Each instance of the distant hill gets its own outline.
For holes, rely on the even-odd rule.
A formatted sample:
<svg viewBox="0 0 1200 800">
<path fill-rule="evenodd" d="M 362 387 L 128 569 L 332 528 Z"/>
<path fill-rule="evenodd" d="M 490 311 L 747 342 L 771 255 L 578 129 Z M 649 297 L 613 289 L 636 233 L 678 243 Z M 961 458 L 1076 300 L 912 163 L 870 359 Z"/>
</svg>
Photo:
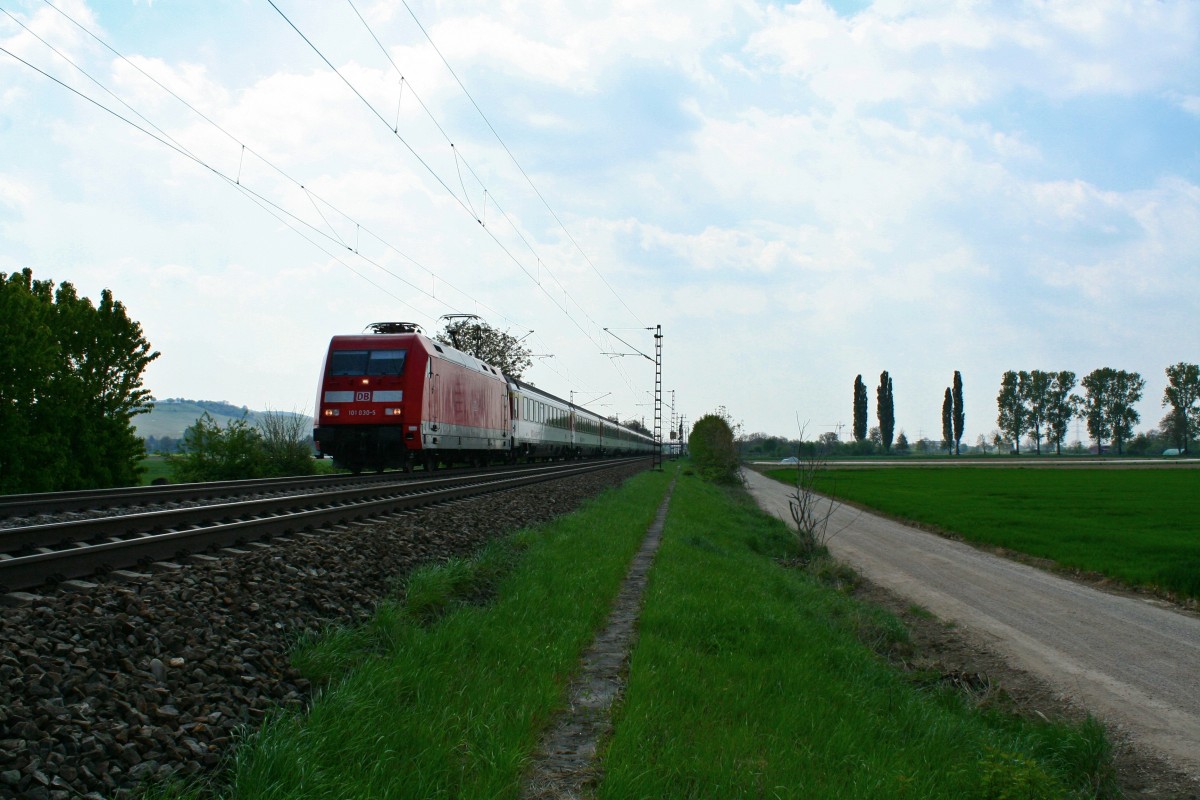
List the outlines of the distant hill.
<svg viewBox="0 0 1200 800">
<path fill-rule="evenodd" d="M 156 401 L 152 412 L 134 417 L 133 422 L 139 436 L 146 439 L 168 437 L 179 440 L 187 428 L 206 412 L 221 426 L 225 426 L 228 421 L 245 417 L 250 424 L 256 424 L 260 416 L 267 412 L 251 410 L 244 406 L 239 407 L 224 401 L 191 400 L 180 398 L 170 398 Z M 290 416 L 307 416 L 286 412 L 277 412 Z"/>
</svg>

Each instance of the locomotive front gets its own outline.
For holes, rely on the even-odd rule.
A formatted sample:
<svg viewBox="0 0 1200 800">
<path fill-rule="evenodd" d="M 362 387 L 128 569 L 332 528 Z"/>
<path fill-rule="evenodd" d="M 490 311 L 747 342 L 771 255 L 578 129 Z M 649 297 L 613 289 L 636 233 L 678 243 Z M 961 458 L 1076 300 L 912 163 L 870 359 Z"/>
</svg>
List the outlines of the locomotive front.
<svg viewBox="0 0 1200 800">
<path fill-rule="evenodd" d="M 411 466 L 410 447 L 419 447 L 421 387 L 424 353 L 415 331 L 400 333 L 333 337 L 323 366 L 314 422 L 314 441 L 320 454 L 331 456 L 338 465 L 356 472 L 366 469 L 407 468 Z"/>
</svg>

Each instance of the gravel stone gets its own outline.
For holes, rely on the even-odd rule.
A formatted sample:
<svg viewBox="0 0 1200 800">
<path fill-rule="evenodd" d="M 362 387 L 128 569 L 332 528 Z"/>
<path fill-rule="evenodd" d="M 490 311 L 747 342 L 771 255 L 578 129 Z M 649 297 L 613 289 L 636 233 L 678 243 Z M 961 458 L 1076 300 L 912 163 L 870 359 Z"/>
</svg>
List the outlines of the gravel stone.
<svg viewBox="0 0 1200 800">
<path fill-rule="evenodd" d="M 133 796 L 142 780 L 162 780 L 174 774 L 197 776 L 220 766 L 233 743 L 276 707 L 303 707 L 312 688 L 289 663 L 289 649 L 301 636 L 317 634 L 331 625 L 351 625 L 364 621 L 404 576 L 420 564 L 470 554 L 491 538 L 574 511 L 582 502 L 644 468 L 644 463 L 427 509 L 420 513 L 295 535 L 269 548 L 246 547 L 244 554 L 188 560 L 185 569 L 160 571 L 129 582 L 105 581 L 85 592 L 48 592 L 34 605 L 7 608 L 0 618 L 0 690 L 7 699 L 0 713 L 0 798 L 120 798 Z"/>
</svg>

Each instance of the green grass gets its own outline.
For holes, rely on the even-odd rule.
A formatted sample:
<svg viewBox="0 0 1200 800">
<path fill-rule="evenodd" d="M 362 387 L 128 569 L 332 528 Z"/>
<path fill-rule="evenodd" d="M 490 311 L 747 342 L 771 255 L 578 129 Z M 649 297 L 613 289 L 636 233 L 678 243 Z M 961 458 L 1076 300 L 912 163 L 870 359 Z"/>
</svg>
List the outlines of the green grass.
<svg viewBox="0 0 1200 800">
<path fill-rule="evenodd" d="M 171 479 L 171 475 L 168 461 L 164 456 L 158 455 L 150 455 L 142 458 L 141 465 L 144 470 L 141 477 L 141 485 L 149 485 L 158 478 Z"/>
<path fill-rule="evenodd" d="M 1134 469 L 1066 470 L 978 469 L 914 470 L 894 469 L 828 472 L 821 489 L 901 519 L 919 521 L 962 536 L 969 541 L 998 546 L 1053 561 L 1067 568 L 1101 573 L 1131 585 L 1156 588 L 1188 597 L 1200 597 L 1200 537 L 1196 501 L 1200 494 L 1200 470 L 1142 470 Z M 769 476 L 787 483 L 794 480 L 794 470 L 770 470 Z"/>
<path fill-rule="evenodd" d="M 1094 786 L 1108 781 L 1107 748 L 1101 727 L 1092 721 L 1081 727 L 1025 722 L 997 711 L 976 710 L 958 692 L 917 686 L 875 653 L 906 636 L 896 619 L 830 589 L 805 572 L 780 565 L 793 551 L 789 532 L 781 521 L 765 517 L 738 494 L 685 478 L 677 489 L 639 625 L 640 638 L 631 662 L 629 687 L 608 749 L 599 798 L 803 797 L 826 798 L 1048 798 L 1095 796 Z"/>
<path fill-rule="evenodd" d="M 300 647 L 294 661 L 313 679 L 328 685 L 307 715 L 278 715 L 240 746 L 219 796 L 231 798 L 514 798 L 519 777 L 549 718 L 563 703 L 564 686 L 603 620 L 663 495 L 668 476 L 647 471 L 579 513 L 489 547 L 479 558 L 420 571 L 407 581 L 402 597 L 380 608 L 373 622 L 361 628 L 337 631 Z"/>
<path fill-rule="evenodd" d="M 639 624 L 640 635 L 597 794 L 601 798 L 783 797 L 1046 798 L 1107 796 L 1108 748 L 1100 725 L 1069 726 L 1026 722 L 995 710 L 979 710 L 957 692 L 912 679 L 877 654 L 907 635 L 895 618 L 835 591 L 812 573 L 782 565 L 795 551 L 785 524 L 758 512 L 741 491 L 716 488 L 687 473 L 680 477 Z M 368 624 L 298 643 L 293 662 L 322 689 L 307 714 L 280 713 L 242 742 L 212 788 L 178 786 L 156 790 L 155 798 L 516 798 L 522 774 L 546 727 L 564 704 L 566 685 L 607 612 L 662 496 L 669 474 L 643 473 L 569 518 L 495 542 L 476 557 L 421 569 L 408 578 Z"/>
</svg>

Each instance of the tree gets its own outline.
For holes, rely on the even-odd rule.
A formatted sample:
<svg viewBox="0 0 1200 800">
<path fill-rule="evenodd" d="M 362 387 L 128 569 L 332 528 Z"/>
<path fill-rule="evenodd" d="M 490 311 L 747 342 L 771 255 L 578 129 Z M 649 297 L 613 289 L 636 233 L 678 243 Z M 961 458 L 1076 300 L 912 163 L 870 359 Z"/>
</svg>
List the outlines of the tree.
<svg viewBox="0 0 1200 800">
<path fill-rule="evenodd" d="M 801 454 L 796 465 L 796 489 L 789 497 L 789 509 L 796 527 L 797 556 L 802 563 L 807 564 L 820 556 L 827 555 L 827 541 L 838 532 L 830 533 L 828 526 L 830 521 L 841 504 L 828 494 L 829 483 L 826 479 L 827 463 L 825 455 L 815 450 Z M 800 427 L 800 440 L 804 439 L 804 427 Z M 818 492 L 819 488 L 827 493 Z"/>
<path fill-rule="evenodd" d="M 4 432 L 0 439 L 0 493 L 47 491 L 58 487 L 53 479 L 67 455 L 67 448 L 60 438 L 62 432 L 52 398 L 52 379 L 57 369 L 58 349 L 50 324 L 52 309 L 51 288 L 46 282 L 33 282 L 31 272 L 27 270 L 8 276 L 0 272 L 0 431 Z"/>
<path fill-rule="evenodd" d="M 184 431 L 180 454 L 170 457 L 170 466 L 173 477 L 180 482 L 200 482 L 244 479 L 262 477 L 267 470 L 261 432 L 244 418 L 230 419 L 223 429 L 206 410 L 201 417 Z"/>
<path fill-rule="evenodd" d="M 1159 423 L 1159 428 L 1164 441 L 1164 449 L 1171 447 L 1184 452 L 1183 443 L 1187 436 L 1187 431 L 1183 426 L 1187 422 L 1172 410 L 1169 410 Z"/>
<path fill-rule="evenodd" d="M 652 432 L 647 428 L 642 420 L 632 418 L 626 420 L 621 424 L 625 427 L 639 432 L 646 435 L 652 435 Z"/>
<path fill-rule="evenodd" d="M 1118 455 L 1123 454 L 1123 444 L 1134 436 L 1134 427 L 1140 420 L 1140 415 L 1135 408 L 1136 403 L 1140 401 L 1145 384 L 1139 373 L 1118 370 L 1114 381 L 1109 412 L 1112 422 L 1112 436 L 1118 450 Z"/>
<path fill-rule="evenodd" d="M 1024 372 L 1019 373 L 1011 370 L 1003 374 L 1000 391 L 997 397 L 998 413 L 997 423 L 1001 432 L 1015 443 L 1016 453 L 1020 454 L 1020 438 L 1027 428 L 1026 409 L 1023 397 L 1022 387 L 1028 382 L 1028 373 Z"/>
<path fill-rule="evenodd" d="M 953 406 L 952 391 L 949 387 L 945 389 L 944 398 L 942 409 L 942 447 L 947 450 L 948 454 L 952 452 L 954 444 L 953 433 Z"/>
<path fill-rule="evenodd" d="M 953 431 L 956 456 L 960 454 L 960 444 L 965 428 L 965 415 L 962 378 L 960 372 L 956 370 L 953 377 Z"/>
<path fill-rule="evenodd" d="M 1026 417 L 1026 431 L 1033 437 L 1037 454 L 1041 454 L 1040 447 L 1051 401 L 1050 396 L 1054 374 L 1036 369 L 1028 373 L 1021 372 L 1020 395 L 1025 407 Z"/>
<path fill-rule="evenodd" d="M 138 483 L 144 450 L 131 419 L 152 406 L 150 392 L 142 387 L 142 372 L 158 355 L 144 338 L 140 324 L 130 319 L 124 306 L 105 288 L 98 306 L 79 296 L 72 284 L 33 280 L 30 269 L 10 275 L 0 274 L 0 430 L 5 431 L 0 447 L 0 492 L 45 491 L 106 487 Z"/>
<path fill-rule="evenodd" d="M 699 419 L 692 427 L 688 444 L 691 456 L 700 474 L 707 479 L 715 482 L 726 483 L 736 482 L 739 463 L 733 428 L 724 415 L 708 414 Z"/>
<path fill-rule="evenodd" d="M 448 319 L 443 330 L 433 338 L 437 341 L 474 356 L 498 369 L 504 374 L 519 379 L 532 363 L 530 350 L 521 345 L 521 340 L 504 331 L 491 327 L 478 318 L 473 317 Z"/>
<path fill-rule="evenodd" d="M 1190 439 L 1200 435 L 1200 365 L 1181 362 L 1166 368 L 1168 384 L 1164 392 L 1162 406 L 1170 406 L 1171 423 L 1162 427 L 1171 434 L 1172 442 L 1182 451 L 1186 453 L 1189 448 Z"/>
<path fill-rule="evenodd" d="M 1062 445 L 1066 438 L 1071 419 L 1076 415 L 1079 399 L 1071 394 L 1076 384 L 1075 372 L 1069 371 L 1060 371 L 1052 374 L 1047 399 L 1045 418 L 1047 439 L 1055 445 L 1057 455 L 1061 455 Z"/>
<path fill-rule="evenodd" d="M 903 430 L 899 434 L 896 441 L 896 449 L 898 453 L 906 454 L 909 452 L 910 446 L 908 439 Z"/>
<path fill-rule="evenodd" d="M 867 388 L 860 373 L 855 379 L 853 409 L 853 434 L 856 442 L 863 442 L 868 437 L 868 399 Z"/>
<path fill-rule="evenodd" d="M 1098 455 L 1103 452 L 1103 441 L 1109 437 L 1117 447 L 1118 454 L 1122 454 L 1124 442 L 1132 437 L 1134 425 L 1139 421 L 1140 417 L 1134 406 L 1140 399 L 1145 382 L 1138 373 L 1099 367 L 1082 379 L 1081 385 L 1087 393 L 1082 402 L 1083 414 L 1087 421 L 1089 433 L 1096 442 Z"/>
<path fill-rule="evenodd" d="M 881 437 L 881 444 L 886 452 L 890 452 L 893 439 L 895 426 L 893 384 L 888 372 L 886 370 L 881 373 L 879 386 L 877 390 L 877 415 Z"/>
<path fill-rule="evenodd" d="M 296 413 L 287 414 L 269 409 L 260 416 L 258 424 L 265 465 L 265 477 L 277 477 L 315 474 L 312 438 L 312 419 L 305 415 Z"/>
</svg>

